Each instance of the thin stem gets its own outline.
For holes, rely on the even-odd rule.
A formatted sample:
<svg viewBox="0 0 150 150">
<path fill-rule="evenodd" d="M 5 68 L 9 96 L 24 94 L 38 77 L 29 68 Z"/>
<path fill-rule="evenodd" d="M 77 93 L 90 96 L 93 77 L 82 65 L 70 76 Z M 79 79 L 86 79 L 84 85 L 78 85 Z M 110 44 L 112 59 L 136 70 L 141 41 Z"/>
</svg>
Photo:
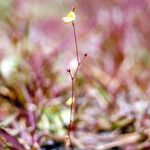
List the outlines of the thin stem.
<svg viewBox="0 0 150 150">
<path fill-rule="evenodd" d="M 82 63 L 87 55 L 85 52 L 84 56 L 78 64 L 73 77 L 75 79 L 77 75 L 79 68 Z"/>
<path fill-rule="evenodd" d="M 71 98 L 71 102 L 70 113 L 70 120 L 68 132 L 69 138 L 69 142 L 72 147 L 71 133 L 73 125 L 74 115 L 74 108 L 73 110 L 74 102 L 74 78 L 71 78 L 72 84 L 72 88 L 71 92 L 72 90 L 71 96 L 72 94 Z"/>
<path fill-rule="evenodd" d="M 71 74 L 71 70 L 69 69 L 67 69 L 67 73 L 68 72 L 71 79 L 72 88 L 71 89 L 71 100 L 70 115 L 70 121 L 68 129 L 68 134 L 70 146 L 72 146 L 71 136 L 71 134 L 73 127 L 74 123 L 73 125 L 74 121 L 76 109 L 76 105 L 75 94 L 75 87 L 76 79 L 79 68 L 81 64 L 84 60 L 87 55 L 88 54 L 84 54 L 84 56 L 81 60 L 81 62 L 79 62 L 75 71 L 74 75 Z M 72 147 L 70 148 L 74 149 Z"/>
<path fill-rule="evenodd" d="M 80 64 L 78 64 L 73 77 L 75 79 L 77 75 L 79 68 Z"/>
<path fill-rule="evenodd" d="M 79 57 L 78 46 L 76 34 L 76 31 L 74 22 L 72 22 L 73 30 L 75 43 L 76 50 L 76 54 L 78 65 L 80 62 L 79 61 Z"/>
<path fill-rule="evenodd" d="M 69 74 L 72 81 L 74 78 L 70 71 L 69 70 Z"/>
<path fill-rule="evenodd" d="M 68 129 L 69 145 L 69 147 L 73 150 L 71 136 L 71 132 L 73 131 L 74 125 L 74 121 L 76 109 L 76 105 L 75 94 L 75 89 L 76 91 L 75 87 L 77 74 L 80 66 L 83 61 L 87 55 L 85 52 L 83 59 L 82 57 L 81 62 L 79 59 L 78 45 L 77 40 L 75 26 L 74 22 L 72 22 L 74 37 L 75 44 L 76 50 L 76 55 L 77 63 L 78 63 L 75 71 L 73 75 L 71 74 L 71 70 L 69 69 L 67 69 L 68 74 L 69 73 L 71 80 L 72 87 L 71 90 L 71 96 L 72 102 L 71 100 L 70 115 L 70 121 Z"/>
</svg>

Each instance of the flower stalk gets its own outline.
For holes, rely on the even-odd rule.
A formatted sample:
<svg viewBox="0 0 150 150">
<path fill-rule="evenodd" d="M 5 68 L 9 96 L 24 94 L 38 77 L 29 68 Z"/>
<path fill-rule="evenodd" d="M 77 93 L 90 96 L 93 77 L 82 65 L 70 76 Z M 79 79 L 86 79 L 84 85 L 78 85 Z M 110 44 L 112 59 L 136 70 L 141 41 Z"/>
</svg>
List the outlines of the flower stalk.
<svg viewBox="0 0 150 150">
<path fill-rule="evenodd" d="M 71 72 L 71 68 L 67 69 L 67 71 L 69 74 L 71 81 L 71 99 L 70 116 L 70 120 L 68 128 L 68 136 L 69 142 L 66 143 L 70 143 L 66 145 L 72 149 L 73 149 L 73 146 L 71 138 L 71 133 L 72 135 L 74 130 L 75 124 L 74 124 L 76 109 L 76 100 L 75 95 L 76 87 L 75 89 L 76 85 L 76 78 L 80 67 L 82 63 L 87 56 L 87 54 L 86 52 L 81 60 L 80 61 L 79 56 L 78 43 L 77 38 L 75 24 L 75 15 L 74 10 L 75 12 L 75 7 L 74 7 L 71 12 L 67 15 L 68 16 L 63 18 L 63 19 L 65 23 L 71 22 L 72 23 L 73 33 L 75 45 L 75 55 L 76 53 L 77 66 L 73 75 Z"/>
</svg>

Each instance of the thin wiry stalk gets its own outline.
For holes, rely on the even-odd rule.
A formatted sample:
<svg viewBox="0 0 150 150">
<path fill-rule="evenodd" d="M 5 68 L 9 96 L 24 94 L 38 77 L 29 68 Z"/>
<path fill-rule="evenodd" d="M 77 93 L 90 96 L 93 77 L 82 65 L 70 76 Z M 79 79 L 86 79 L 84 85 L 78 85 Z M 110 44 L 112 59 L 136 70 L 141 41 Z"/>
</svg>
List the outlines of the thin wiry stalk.
<svg viewBox="0 0 150 150">
<path fill-rule="evenodd" d="M 72 146 L 71 133 L 73 126 L 74 112 L 73 106 L 74 104 L 73 105 L 74 101 L 73 98 L 74 100 L 74 80 L 75 79 L 71 78 L 72 83 L 72 87 L 71 92 L 72 90 L 72 97 L 71 95 L 72 100 L 70 110 L 70 120 L 69 127 L 68 131 L 69 141 L 70 146 Z"/>
<path fill-rule="evenodd" d="M 76 31 L 74 22 L 72 22 L 73 30 L 75 43 L 76 49 L 76 54 L 78 65 L 80 63 L 79 60 L 79 55 L 78 46 L 76 34 Z"/>
<path fill-rule="evenodd" d="M 75 26 L 74 22 L 72 22 L 73 32 L 75 44 L 76 55 L 77 63 L 77 67 L 73 75 L 71 74 L 71 70 L 69 69 L 66 71 L 68 72 L 71 79 L 72 88 L 71 89 L 71 98 L 72 102 L 71 100 L 70 115 L 70 121 L 68 129 L 69 145 L 69 147 L 73 150 L 71 136 L 71 132 L 73 132 L 74 125 L 74 121 L 76 109 L 76 105 L 75 92 L 76 89 L 75 88 L 77 74 L 80 66 L 83 61 L 87 55 L 85 52 L 83 59 L 82 57 L 81 61 L 79 60 L 79 56 L 78 45 L 76 33 Z"/>
</svg>

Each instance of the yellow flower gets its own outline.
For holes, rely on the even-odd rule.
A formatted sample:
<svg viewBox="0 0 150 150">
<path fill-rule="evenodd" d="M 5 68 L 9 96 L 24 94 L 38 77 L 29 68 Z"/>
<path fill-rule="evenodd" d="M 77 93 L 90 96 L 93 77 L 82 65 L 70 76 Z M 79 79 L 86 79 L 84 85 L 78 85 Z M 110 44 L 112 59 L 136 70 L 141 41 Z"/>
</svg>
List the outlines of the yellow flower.
<svg viewBox="0 0 150 150">
<path fill-rule="evenodd" d="M 72 11 L 68 13 L 66 17 L 63 18 L 63 20 L 66 24 L 67 23 L 75 21 L 76 16 L 74 12 L 75 11 Z"/>
</svg>

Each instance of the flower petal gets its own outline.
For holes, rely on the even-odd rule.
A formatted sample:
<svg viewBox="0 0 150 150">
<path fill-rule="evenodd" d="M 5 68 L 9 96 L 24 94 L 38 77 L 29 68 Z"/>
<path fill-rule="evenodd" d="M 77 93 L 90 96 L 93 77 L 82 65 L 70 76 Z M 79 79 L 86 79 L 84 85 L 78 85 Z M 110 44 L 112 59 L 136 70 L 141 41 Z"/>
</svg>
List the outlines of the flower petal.
<svg viewBox="0 0 150 150">
<path fill-rule="evenodd" d="M 63 20 L 65 23 L 69 23 L 70 22 L 75 21 L 75 19 L 76 17 L 74 12 L 72 11 L 68 13 L 67 16 L 63 18 Z"/>
</svg>

